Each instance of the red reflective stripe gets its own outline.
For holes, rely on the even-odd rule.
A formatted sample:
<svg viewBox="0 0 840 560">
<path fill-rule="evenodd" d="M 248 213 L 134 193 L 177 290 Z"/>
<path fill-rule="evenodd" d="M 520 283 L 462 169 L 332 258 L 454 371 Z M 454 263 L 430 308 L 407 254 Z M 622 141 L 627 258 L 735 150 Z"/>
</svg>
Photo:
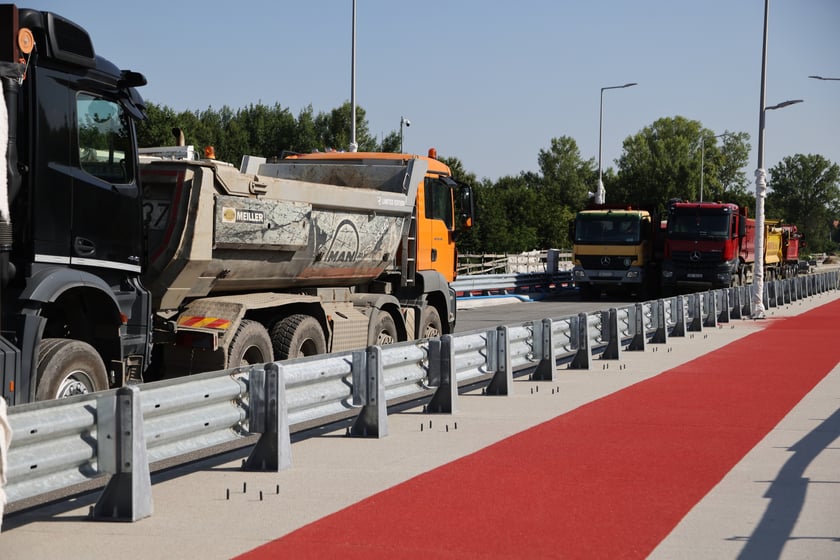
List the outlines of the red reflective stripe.
<svg viewBox="0 0 840 560">
<path fill-rule="evenodd" d="M 226 329 L 230 327 L 231 323 L 229 320 L 225 319 L 211 317 L 191 316 L 181 316 L 178 321 L 179 325 L 187 327 L 199 327 L 217 329 Z"/>
</svg>

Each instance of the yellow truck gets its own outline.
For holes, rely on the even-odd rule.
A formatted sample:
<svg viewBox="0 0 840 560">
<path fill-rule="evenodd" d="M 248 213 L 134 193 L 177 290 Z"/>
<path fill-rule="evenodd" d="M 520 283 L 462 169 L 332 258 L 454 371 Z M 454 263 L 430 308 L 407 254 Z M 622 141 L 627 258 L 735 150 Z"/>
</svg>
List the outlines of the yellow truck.
<svg viewBox="0 0 840 560">
<path fill-rule="evenodd" d="M 573 243 L 573 280 L 583 299 L 598 299 L 602 292 L 629 294 L 641 298 L 653 295 L 658 284 L 659 272 L 657 268 L 661 255 L 662 227 L 655 210 L 624 205 L 594 205 L 577 213 L 570 232 Z"/>
</svg>

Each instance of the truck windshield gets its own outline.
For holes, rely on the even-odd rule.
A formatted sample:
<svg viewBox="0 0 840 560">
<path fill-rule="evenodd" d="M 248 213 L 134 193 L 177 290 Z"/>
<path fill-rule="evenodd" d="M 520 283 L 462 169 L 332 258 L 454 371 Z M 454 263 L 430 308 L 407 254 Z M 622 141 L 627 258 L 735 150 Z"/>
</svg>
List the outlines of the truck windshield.
<svg viewBox="0 0 840 560">
<path fill-rule="evenodd" d="M 637 245 L 640 241 L 640 221 L 638 216 L 628 215 L 590 215 L 582 214 L 577 217 L 575 224 L 575 236 L 574 243 L 579 244 L 601 244 L 624 245 Z"/>
<path fill-rule="evenodd" d="M 712 214 L 693 212 L 689 214 L 673 213 L 668 217 L 668 236 L 675 239 L 691 239 L 702 238 L 725 239 L 729 237 L 729 214 Z"/>
</svg>

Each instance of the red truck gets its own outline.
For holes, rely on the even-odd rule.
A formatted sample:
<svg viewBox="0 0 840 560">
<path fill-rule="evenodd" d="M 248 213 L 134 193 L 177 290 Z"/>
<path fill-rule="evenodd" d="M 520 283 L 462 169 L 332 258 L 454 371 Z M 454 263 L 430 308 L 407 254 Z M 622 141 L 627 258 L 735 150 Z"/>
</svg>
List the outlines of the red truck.
<svg viewBox="0 0 840 560">
<path fill-rule="evenodd" d="M 708 202 L 680 202 L 669 204 L 667 229 L 662 267 L 662 291 L 666 294 L 680 288 L 718 288 L 751 283 L 755 258 L 755 221 L 747 216 L 747 208 L 730 203 Z"/>
<path fill-rule="evenodd" d="M 755 260 L 755 220 L 748 217 L 748 209 L 731 203 L 709 202 L 686 202 L 680 201 L 669 204 L 661 282 L 663 294 L 667 294 L 676 290 L 709 289 L 749 284 L 753 279 Z M 764 278 L 768 280 L 790 277 L 798 273 L 800 237 L 796 226 L 768 220 L 762 233 L 764 242 Z"/>
</svg>

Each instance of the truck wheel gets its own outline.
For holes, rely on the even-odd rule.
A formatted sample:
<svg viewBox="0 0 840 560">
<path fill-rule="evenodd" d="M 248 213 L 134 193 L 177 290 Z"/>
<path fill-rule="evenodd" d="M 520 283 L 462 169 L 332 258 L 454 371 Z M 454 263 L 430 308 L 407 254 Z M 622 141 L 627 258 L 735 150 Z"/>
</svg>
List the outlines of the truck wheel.
<svg viewBox="0 0 840 560">
<path fill-rule="evenodd" d="M 427 305 L 424 310 L 421 317 L 420 332 L 420 338 L 435 338 L 443 335 L 441 319 L 439 313 L 435 307 L 431 305 Z"/>
<path fill-rule="evenodd" d="M 37 376 L 38 382 L 35 399 L 39 401 L 64 398 L 108 389 L 109 385 L 106 368 L 100 356 L 92 346 L 82 341 L 67 339 L 43 339 L 40 345 L 37 366 Z"/>
<path fill-rule="evenodd" d="M 272 345 L 267 330 L 259 322 L 251 320 L 242 320 L 229 348 L 227 366 L 229 368 L 252 365 L 261 364 L 273 361 Z"/>
<path fill-rule="evenodd" d="M 319 322 L 313 317 L 302 314 L 296 314 L 285 318 L 274 325 L 271 332 L 271 340 L 275 355 L 277 360 L 291 359 L 300 357 L 318 355 L 326 353 L 326 339 Z"/>
<path fill-rule="evenodd" d="M 390 344 L 397 342 L 399 338 L 394 320 L 388 312 L 384 311 L 379 311 L 377 316 L 374 330 L 372 334 L 372 340 L 369 341 L 369 344 L 378 346 Z"/>
</svg>

